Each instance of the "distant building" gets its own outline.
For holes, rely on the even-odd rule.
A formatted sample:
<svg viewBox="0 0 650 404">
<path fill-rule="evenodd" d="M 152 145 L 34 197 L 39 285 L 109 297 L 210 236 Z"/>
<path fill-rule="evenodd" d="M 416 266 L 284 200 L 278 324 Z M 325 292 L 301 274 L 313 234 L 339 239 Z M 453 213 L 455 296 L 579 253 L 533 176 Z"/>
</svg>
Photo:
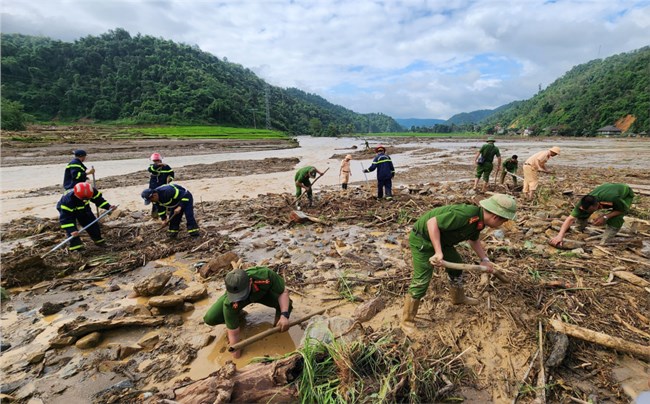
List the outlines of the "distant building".
<svg viewBox="0 0 650 404">
<path fill-rule="evenodd" d="M 595 132 L 599 135 L 619 135 L 623 132 L 620 129 L 615 126 L 609 125 L 610 126 L 606 126 L 599 129 Z"/>
</svg>

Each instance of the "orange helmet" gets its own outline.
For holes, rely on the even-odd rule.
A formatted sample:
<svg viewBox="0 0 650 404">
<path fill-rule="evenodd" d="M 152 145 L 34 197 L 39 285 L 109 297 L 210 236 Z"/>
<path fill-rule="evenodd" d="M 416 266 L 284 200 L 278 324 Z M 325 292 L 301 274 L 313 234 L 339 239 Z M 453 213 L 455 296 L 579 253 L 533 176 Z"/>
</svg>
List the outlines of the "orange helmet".
<svg viewBox="0 0 650 404">
<path fill-rule="evenodd" d="M 158 153 L 153 153 L 150 158 L 150 159 L 152 162 L 158 160 L 158 161 L 162 161 L 162 156 Z"/>
<path fill-rule="evenodd" d="M 90 183 L 86 182 L 82 182 L 76 184 L 73 189 L 74 194 L 77 198 L 82 199 L 89 199 L 93 197 L 94 191 Z"/>
<path fill-rule="evenodd" d="M 380 150 L 385 151 L 386 151 L 385 147 L 384 146 L 380 144 L 380 145 L 375 148 L 375 152 L 379 152 Z"/>
</svg>

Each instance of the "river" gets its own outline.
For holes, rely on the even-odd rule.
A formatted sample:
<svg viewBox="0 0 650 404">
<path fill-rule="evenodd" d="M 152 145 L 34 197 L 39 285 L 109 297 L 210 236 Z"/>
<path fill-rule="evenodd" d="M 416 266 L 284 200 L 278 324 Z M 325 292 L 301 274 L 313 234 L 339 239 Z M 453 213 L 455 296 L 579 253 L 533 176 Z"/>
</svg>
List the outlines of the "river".
<svg viewBox="0 0 650 404">
<path fill-rule="evenodd" d="M 523 139 L 496 140 L 504 158 L 514 154 L 520 155 L 520 162 L 535 152 L 553 146 L 561 146 L 561 155 L 548 163 L 569 166 L 584 167 L 588 165 L 650 170 L 650 139 L 621 139 L 609 138 L 587 139 Z M 24 198 L 17 197 L 31 190 L 61 184 L 64 168 L 70 158 L 66 155 L 61 157 L 61 164 L 33 166 L 0 167 L 0 202 L 1 222 L 5 223 L 29 215 L 50 218 L 57 217 L 56 204 L 60 196 L 54 195 Z M 238 160 L 251 160 L 251 164 L 268 157 L 298 157 L 300 161 L 296 168 L 312 164 L 322 171 L 329 168 L 329 172 L 319 182 L 319 186 L 338 185 L 339 159 L 329 159 L 333 154 L 342 154 L 363 148 L 365 140 L 356 138 L 330 138 L 298 137 L 300 147 L 273 151 L 244 152 L 183 156 L 166 158 L 165 162 L 175 168 L 189 165 Z M 219 178 L 208 178 L 178 182 L 193 193 L 195 201 L 214 201 L 244 198 L 255 198 L 258 194 L 294 192 L 293 179 L 295 169 L 290 171 Z M 420 164 L 453 159 L 469 164 L 479 147 L 483 144 L 483 140 L 424 139 L 403 144 L 403 140 L 384 138 L 382 142 L 386 145 L 396 168 L 395 187 L 400 185 L 399 172 L 415 167 Z M 98 183 L 104 177 L 122 175 L 146 170 L 149 163 L 147 158 L 142 159 L 87 161 L 96 168 Z M 117 189 L 100 189 L 111 204 L 119 204 L 122 209 L 134 210 L 145 209 L 139 194 L 148 185 L 144 182 L 141 186 L 134 186 Z M 392 141 L 399 142 L 399 147 L 436 148 L 444 152 L 428 154 L 410 152 L 391 154 Z M 364 180 L 360 165 L 366 167 L 370 164 L 369 160 L 352 162 L 353 181 Z M 379 139 L 371 139 L 371 145 L 376 145 Z M 369 179 L 375 178 L 370 174 Z"/>
</svg>

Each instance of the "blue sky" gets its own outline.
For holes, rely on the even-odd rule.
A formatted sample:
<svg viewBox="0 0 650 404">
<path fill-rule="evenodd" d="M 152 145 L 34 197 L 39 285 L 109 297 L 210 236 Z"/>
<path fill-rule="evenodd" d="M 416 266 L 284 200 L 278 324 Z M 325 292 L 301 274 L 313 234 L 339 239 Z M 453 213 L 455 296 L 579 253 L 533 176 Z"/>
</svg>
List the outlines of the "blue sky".
<svg viewBox="0 0 650 404">
<path fill-rule="evenodd" d="M 135 34 L 149 35 L 197 46 L 203 50 L 249 68 L 272 85 L 297 88 L 320 95 L 332 102 L 362 113 L 383 113 L 396 118 L 448 118 L 456 113 L 495 108 L 512 101 L 529 98 L 576 65 L 650 45 L 650 1 L 616 0 L 512 0 L 494 1 L 442 0 L 438 1 L 412 0 L 391 1 L 371 0 L 220 0 L 1 0 L 2 32 L 41 35 L 68 41 L 91 35 L 98 35 L 119 27 Z"/>
</svg>

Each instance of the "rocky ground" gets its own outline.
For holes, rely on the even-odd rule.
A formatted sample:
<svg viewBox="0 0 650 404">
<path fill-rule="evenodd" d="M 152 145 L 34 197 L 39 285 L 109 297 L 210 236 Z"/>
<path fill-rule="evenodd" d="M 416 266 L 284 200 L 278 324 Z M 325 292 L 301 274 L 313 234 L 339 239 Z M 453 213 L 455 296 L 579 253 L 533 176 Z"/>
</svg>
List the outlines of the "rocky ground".
<svg viewBox="0 0 650 404">
<path fill-rule="evenodd" d="M 398 328 L 402 302 L 411 276 L 410 254 L 406 237 L 415 220 L 428 209 L 450 203 L 476 203 L 487 195 L 475 195 L 468 182 L 453 182 L 466 167 L 450 161 L 401 173 L 411 185 L 396 190 L 393 202 L 375 201 L 373 183 L 355 183 L 348 192 L 318 186 L 315 207 L 303 207 L 298 221 L 289 194 L 266 194 L 255 199 L 197 203 L 195 209 L 202 230 L 199 240 L 183 236 L 172 242 L 145 211 L 117 211 L 101 224 L 109 247 L 100 249 L 89 244 L 83 254 L 71 254 L 60 248 L 43 259 L 39 257 L 63 239 L 56 220 L 30 217 L 2 225 L 2 283 L 11 296 L 2 302 L 2 397 L 19 402 L 199 402 L 198 396 L 217 402 L 217 395 L 240 402 L 261 397 L 250 395 L 249 375 L 264 372 L 253 365 L 244 367 L 253 356 L 290 353 L 303 334 L 300 326 L 244 349 L 244 357 L 230 365 L 222 326 L 212 328 L 202 324 L 202 315 L 222 292 L 223 275 L 231 268 L 267 265 L 284 276 L 295 305 L 294 319 L 338 302 L 342 304 L 326 312 L 329 318 L 356 319 L 362 329 L 359 338 L 393 337 L 396 351 L 404 358 L 432 359 L 430 363 L 443 363 L 439 400 L 465 400 L 469 402 L 529 402 L 543 399 L 549 402 L 626 402 L 648 386 L 650 327 L 650 202 L 643 188 L 617 242 L 601 247 L 594 238 L 601 230 L 592 227 L 587 234 L 569 233 L 572 250 L 559 250 L 547 245 L 548 236 L 555 234 L 578 197 L 602 182 L 650 183 L 650 174 L 642 170 L 578 169 L 553 165 L 563 178 L 546 178 L 536 203 L 519 202 L 518 217 L 499 230 L 483 230 L 483 244 L 509 283 L 468 272 L 466 292 L 481 299 L 479 307 L 450 306 L 445 275 L 436 273 L 418 314 L 420 335 L 409 342 Z M 619 338 L 613 348 L 603 342 L 557 330 L 564 323 Z M 270 327 L 269 313 L 252 307 L 246 319 L 251 332 Z M 248 166 L 235 164 L 215 170 L 238 176 Z M 395 386 L 392 400 L 405 400 L 410 385 Z M 296 396 L 285 380 L 274 383 L 288 398 Z M 281 170 L 296 162 L 269 159 L 268 164 Z M 458 247 L 467 262 L 477 262 L 467 245 Z M 186 175 L 214 172 L 187 167 Z M 490 192 L 518 193 L 506 188 L 492 186 Z M 212 390 L 200 387 L 200 382 L 222 386 Z"/>
</svg>

